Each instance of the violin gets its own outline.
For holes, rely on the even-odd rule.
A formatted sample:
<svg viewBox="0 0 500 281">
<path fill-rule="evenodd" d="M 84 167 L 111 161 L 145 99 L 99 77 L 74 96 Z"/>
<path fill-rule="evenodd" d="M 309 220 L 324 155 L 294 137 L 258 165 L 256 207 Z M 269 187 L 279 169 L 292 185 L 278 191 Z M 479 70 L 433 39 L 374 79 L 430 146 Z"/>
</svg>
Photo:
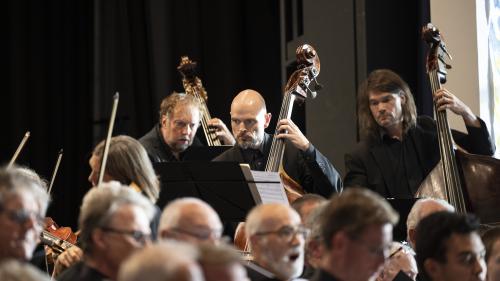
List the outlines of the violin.
<svg viewBox="0 0 500 281">
<path fill-rule="evenodd" d="M 41 239 L 44 244 L 51 248 L 54 253 L 60 254 L 69 248 L 75 245 L 78 237 L 77 234 L 72 231 L 70 227 L 59 227 L 52 218 L 46 216 L 45 221 L 45 227 L 41 235 Z"/>
</svg>

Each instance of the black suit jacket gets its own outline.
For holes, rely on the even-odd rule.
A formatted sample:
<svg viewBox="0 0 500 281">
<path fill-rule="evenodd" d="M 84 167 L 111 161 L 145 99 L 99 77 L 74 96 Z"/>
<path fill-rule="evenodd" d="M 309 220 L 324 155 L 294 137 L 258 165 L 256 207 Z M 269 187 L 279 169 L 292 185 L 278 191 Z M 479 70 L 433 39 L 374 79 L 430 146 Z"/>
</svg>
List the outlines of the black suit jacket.
<svg viewBox="0 0 500 281">
<path fill-rule="evenodd" d="M 305 192 L 319 194 L 327 198 L 334 192 L 340 192 L 342 189 L 342 183 L 340 175 L 326 157 L 323 155 L 311 144 L 308 150 L 303 152 L 298 149 L 291 143 L 287 141 L 283 157 L 283 167 L 287 174 L 304 188 Z M 242 149 L 236 145 L 215 158 L 214 161 L 234 161 L 244 163 Z M 264 142 L 263 153 L 267 161 L 272 142 L 272 137 L 266 132 Z"/>
<path fill-rule="evenodd" d="M 398 187 L 394 182 L 394 178 L 391 172 L 387 167 L 391 167 L 384 145 L 381 138 L 377 138 L 358 143 L 355 149 L 351 152 L 345 155 L 345 163 L 347 172 L 344 181 L 346 187 L 357 186 L 366 187 L 377 192 L 385 197 L 393 197 Z M 415 148 L 420 166 L 423 168 L 424 176 L 428 175 L 437 164 L 440 159 L 439 149 L 435 121 L 427 116 L 422 116 L 417 118 L 417 124 L 415 128 L 410 129 L 404 137 L 407 141 L 411 141 Z M 456 143 L 470 153 L 486 155 L 493 155 L 495 148 L 485 124 L 481 119 L 481 128 L 467 127 L 468 134 L 452 130 L 453 137 Z M 419 187 L 418 186 L 411 188 L 414 195 Z"/>
<path fill-rule="evenodd" d="M 148 133 L 139 139 L 139 141 L 145 148 L 152 163 L 169 162 L 183 161 L 183 156 L 188 152 L 189 148 L 185 151 L 180 154 L 180 160 L 175 157 L 172 152 L 169 146 L 165 142 L 162 137 L 159 124 L 156 124 Z M 202 146 L 201 141 L 195 137 L 191 146 Z"/>
</svg>

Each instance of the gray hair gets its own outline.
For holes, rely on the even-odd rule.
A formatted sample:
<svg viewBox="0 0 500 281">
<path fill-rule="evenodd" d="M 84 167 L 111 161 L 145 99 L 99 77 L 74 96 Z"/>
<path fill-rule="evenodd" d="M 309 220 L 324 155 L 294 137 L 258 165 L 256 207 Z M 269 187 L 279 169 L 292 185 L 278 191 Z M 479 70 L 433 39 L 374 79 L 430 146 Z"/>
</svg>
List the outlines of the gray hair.
<svg viewBox="0 0 500 281">
<path fill-rule="evenodd" d="M 16 260 L 7 260 L 7 261 L 0 263 L 0 280 L 5 281 L 48 281 L 50 280 L 49 276 L 32 265 L 28 263 L 24 263 Z"/>
<path fill-rule="evenodd" d="M 153 203 L 158 199 L 160 190 L 159 182 L 147 153 L 145 149 L 138 140 L 126 135 L 121 135 L 111 138 L 106 167 L 106 173 L 114 179 L 125 185 L 129 185 L 133 183 L 137 184 L 139 187 Z M 104 149 L 104 141 L 102 141 L 94 148 L 93 155 L 101 159 Z"/>
<path fill-rule="evenodd" d="M 443 206 L 447 211 L 454 212 L 455 208 L 446 201 L 446 200 L 434 198 L 423 198 L 415 202 L 408 215 L 408 217 L 406 223 L 407 228 L 407 232 L 411 229 L 415 229 L 422 218 L 421 215 L 421 210 L 425 203 L 432 202 L 436 203 Z"/>
<path fill-rule="evenodd" d="M 328 203 L 329 202 L 326 201 L 322 202 L 313 210 L 311 212 L 304 222 L 305 227 L 306 227 L 311 230 L 310 231 L 309 236 L 308 234 L 307 240 L 316 240 L 321 241 L 321 234 L 322 230 L 321 228 L 321 224 L 317 223 L 320 220 L 322 213 L 328 204 Z"/>
<path fill-rule="evenodd" d="M 202 266 L 209 265 L 229 265 L 235 263 L 240 263 L 243 261 L 241 255 L 233 246 L 222 243 L 214 244 L 208 243 L 204 243 L 199 246 L 200 256 L 198 261 Z"/>
<path fill-rule="evenodd" d="M 189 94 L 173 92 L 162 100 L 160 107 L 159 116 L 159 121 L 161 125 L 163 115 L 170 119 L 172 113 L 178 105 L 190 105 L 196 107 L 201 114 L 203 112 L 200 101 L 194 96 Z"/>
<path fill-rule="evenodd" d="M 198 267 L 196 260 L 200 254 L 194 246 L 181 242 L 169 241 L 164 240 L 156 244 L 147 247 L 137 252 L 122 264 L 119 271 L 117 281 L 140 281 L 144 280 L 155 281 L 175 281 L 184 280 L 181 276 L 188 276 L 189 267 Z M 201 281 L 203 280 L 194 280 Z"/>
<path fill-rule="evenodd" d="M 16 195 L 20 196 L 24 192 L 31 194 L 34 198 L 38 205 L 41 217 L 45 215 L 50 199 L 50 195 L 46 192 L 46 182 L 32 170 L 27 168 L 14 166 L 8 169 L 4 168 L 0 169 L 0 207 L 2 207 L 11 196 Z"/>
<path fill-rule="evenodd" d="M 127 186 L 123 186 L 116 182 L 110 182 L 97 187 L 92 188 L 84 197 L 81 207 L 79 219 L 79 227 L 81 231 L 79 236 L 82 247 L 85 253 L 90 253 L 93 247 L 92 238 L 92 234 L 95 229 L 106 226 L 109 224 L 113 216 L 120 207 L 126 205 L 133 205 L 142 209 L 148 218 L 148 221 L 152 219 L 155 210 L 151 202 L 145 197 Z"/>
</svg>

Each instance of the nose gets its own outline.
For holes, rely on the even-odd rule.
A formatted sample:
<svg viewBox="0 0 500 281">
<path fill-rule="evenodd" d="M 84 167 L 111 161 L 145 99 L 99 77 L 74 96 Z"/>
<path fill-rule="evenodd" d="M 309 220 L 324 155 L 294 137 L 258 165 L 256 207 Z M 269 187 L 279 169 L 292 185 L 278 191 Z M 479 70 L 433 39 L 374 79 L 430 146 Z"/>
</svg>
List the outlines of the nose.
<svg viewBox="0 0 500 281">
<path fill-rule="evenodd" d="M 473 269 L 476 276 L 480 276 L 483 272 L 485 272 L 486 267 L 484 259 L 480 256 L 478 256 L 475 260 Z"/>
<path fill-rule="evenodd" d="M 96 173 L 92 170 L 89 175 L 88 178 L 88 180 L 92 185 L 93 186 L 97 185 L 95 184 L 96 182 Z"/>
</svg>

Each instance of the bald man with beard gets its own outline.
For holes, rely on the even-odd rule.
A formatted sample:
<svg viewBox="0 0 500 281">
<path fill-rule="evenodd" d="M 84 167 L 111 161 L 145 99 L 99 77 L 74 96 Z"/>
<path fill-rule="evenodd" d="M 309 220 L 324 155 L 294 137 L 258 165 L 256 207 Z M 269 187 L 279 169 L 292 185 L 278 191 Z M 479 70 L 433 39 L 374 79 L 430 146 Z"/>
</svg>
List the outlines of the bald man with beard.
<svg viewBox="0 0 500 281">
<path fill-rule="evenodd" d="M 249 164 L 252 170 L 265 170 L 272 142 L 273 136 L 264 132 L 271 120 L 271 113 L 267 112 L 264 99 L 257 91 L 248 89 L 239 93 L 233 100 L 230 111 L 232 132 L 236 140 L 235 146 L 214 159 L 214 161 L 233 161 Z M 327 158 L 316 149 L 302 133 L 298 127 L 289 119 L 283 119 L 278 121 L 277 125 L 280 132 L 276 137 L 284 140 L 286 144 L 282 162 L 285 172 L 308 193 L 315 193 L 328 197 L 333 193 L 342 191 L 342 183 L 339 174 Z"/>
</svg>

